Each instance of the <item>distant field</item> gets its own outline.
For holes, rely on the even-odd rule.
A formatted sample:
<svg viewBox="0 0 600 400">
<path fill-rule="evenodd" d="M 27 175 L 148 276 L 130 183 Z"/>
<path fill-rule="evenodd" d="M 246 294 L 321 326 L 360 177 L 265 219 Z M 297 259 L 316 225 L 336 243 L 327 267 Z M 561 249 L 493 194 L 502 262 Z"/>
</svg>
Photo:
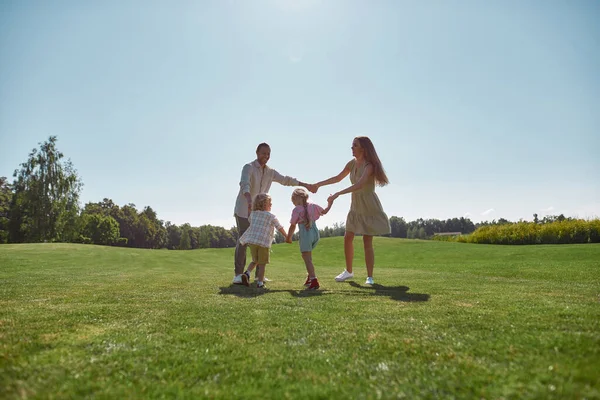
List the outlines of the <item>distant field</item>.
<svg viewBox="0 0 600 400">
<path fill-rule="evenodd" d="M 223 398 L 356 398 L 557 399 L 600 398 L 600 244 L 575 245 L 501 246 L 375 238 L 376 255 L 375 286 L 364 286 L 365 272 L 360 237 L 356 241 L 355 281 L 336 284 L 333 277 L 344 269 L 342 237 L 323 239 L 313 255 L 322 290 L 307 293 L 302 287 L 306 274 L 296 243 L 275 245 L 267 271 L 269 292 L 232 285 L 233 248 L 186 251 L 147 250 L 66 244 L 0 245 L 0 398 Z"/>
</svg>

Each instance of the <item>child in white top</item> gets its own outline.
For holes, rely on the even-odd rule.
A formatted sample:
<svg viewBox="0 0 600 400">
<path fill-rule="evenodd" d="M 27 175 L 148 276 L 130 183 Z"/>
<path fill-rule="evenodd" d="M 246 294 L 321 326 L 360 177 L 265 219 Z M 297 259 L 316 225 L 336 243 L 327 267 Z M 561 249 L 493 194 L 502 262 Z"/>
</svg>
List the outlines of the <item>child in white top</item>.
<svg viewBox="0 0 600 400">
<path fill-rule="evenodd" d="M 242 284 L 249 287 L 249 272 L 256 267 L 258 274 L 257 288 L 264 288 L 264 278 L 266 265 L 270 260 L 270 248 L 273 240 L 275 228 L 285 236 L 286 233 L 276 216 L 271 213 L 272 203 L 271 197 L 265 193 L 261 193 L 255 196 L 253 203 L 253 210 L 249 217 L 250 226 L 238 240 L 243 245 L 249 245 L 252 256 L 252 261 L 248 266 L 248 270 L 242 276 Z"/>
<path fill-rule="evenodd" d="M 329 203 L 327 208 L 325 209 L 316 204 L 308 202 L 309 194 L 303 189 L 299 188 L 294 190 L 291 198 L 292 202 L 296 207 L 292 210 L 292 216 L 290 221 L 291 225 L 286 237 L 286 242 L 292 243 L 292 236 L 298 223 L 299 227 L 299 239 L 300 249 L 308 274 L 304 286 L 311 290 L 316 289 L 320 287 L 312 260 L 312 251 L 316 246 L 320 238 L 320 234 L 315 222 L 321 215 L 325 215 L 330 210 L 332 202 Z"/>
</svg>

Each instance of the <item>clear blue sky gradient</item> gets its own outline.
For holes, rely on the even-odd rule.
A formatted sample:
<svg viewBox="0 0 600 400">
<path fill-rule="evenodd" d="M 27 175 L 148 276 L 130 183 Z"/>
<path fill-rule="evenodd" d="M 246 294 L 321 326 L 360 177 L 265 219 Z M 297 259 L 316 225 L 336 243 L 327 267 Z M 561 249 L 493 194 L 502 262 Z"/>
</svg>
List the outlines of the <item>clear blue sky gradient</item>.
<svg viewBox="0 0 600 400">
<path fill-rule="evenodd" d="M 84 183 L 82 203 L 110 198 L 120 205 L 133 203 L 140 209 L 149 204 L 163 220 L 178 224 L 234 226 L 233 210 L 242 164 L 253 160 L 256 144 L 265 141 L 272 145 L 271 167 L 311 183 L 337 174 L 351 157 L 350 144 L 356 135 L 371 136 L 392 184 L 377 190 L 388 216 L 401 216 L 408 220 L 468 216 L 475 222 L 500 218 L 532 220 L 532 213 L 589 217 L 600 214 L 600 1 L 354 1 L 350 0 L 128 1 L 0 1 L 0 176 L 10 176 L 32 149 L 51 135 L 58 135 L 58 147 L 73 162 Z M 273 184 L 274 213 L 287 224 L 291 210 L 291 188 Z M 341 197 L 319 226 L 345 221 L 350 195 Z M 324 206 L 328 194 L 350 185 L 348 180 L 322 189 L 310 199 Z"/>
</svg>

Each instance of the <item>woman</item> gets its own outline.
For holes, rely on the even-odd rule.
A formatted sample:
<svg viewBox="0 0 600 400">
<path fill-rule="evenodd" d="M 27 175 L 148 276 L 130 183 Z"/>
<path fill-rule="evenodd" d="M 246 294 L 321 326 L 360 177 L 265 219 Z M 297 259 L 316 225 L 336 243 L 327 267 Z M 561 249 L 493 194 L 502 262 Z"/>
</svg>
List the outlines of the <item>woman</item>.
<svg viewBox="0 0 600 400">
<path fill-rule="evenodd" d="M 340 195 L 352 193 L 351 206 L 347 218 L 345 227 L 344 246 L 346 269 L 336 277 L 336 281 L 341 282 L 354 277 L 352 264 L 354 252 L 353 242 L 355 234 L 363 235 L 363 240 L 367 275 L 366 284 L 373 284 L 374 257 L 373 242 L 373 235 L 382 235 L 391 233 L 389 221 L 375 192 L 375 185 L 383 186 L 389 183 L 381 162 L 369 137 L 361 136 L 354 139 L 352 145 L 352 154 L 355 158 L 348 162 L 340 174 L 315 184 L 319 187 L 339 182 L 349 175 L 352 185 L 330 196 L 327 202 L 334 202 Z"/>
</svg>

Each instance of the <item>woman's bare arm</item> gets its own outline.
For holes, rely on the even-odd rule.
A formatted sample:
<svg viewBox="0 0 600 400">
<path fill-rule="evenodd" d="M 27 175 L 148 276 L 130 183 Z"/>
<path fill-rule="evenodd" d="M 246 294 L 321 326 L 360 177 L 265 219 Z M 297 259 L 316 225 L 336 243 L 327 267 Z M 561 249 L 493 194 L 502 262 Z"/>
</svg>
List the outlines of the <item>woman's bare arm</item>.
<svg viewBox="0 0 600 400">
<path fill-rule="evenodd" d="M 334 194 L 328 198 L 328 202 L 330 199 L 334 200 L 341 195 L 353 192 L 362 189 L 367 182 L 369 178 L 373 173 L 373 169 L 372 165 L 368 164 L 365 168 L 364 172 L 356 183 Z"/>
<path fill-rule="evenodd" d="M 316 183 L 317 188 L 339 182 L 347 176 L 348 176 L 350 172 L 350 168 L 346 165 L 343 170 L 337 175 L 323 181 Z"/>
</svg>

